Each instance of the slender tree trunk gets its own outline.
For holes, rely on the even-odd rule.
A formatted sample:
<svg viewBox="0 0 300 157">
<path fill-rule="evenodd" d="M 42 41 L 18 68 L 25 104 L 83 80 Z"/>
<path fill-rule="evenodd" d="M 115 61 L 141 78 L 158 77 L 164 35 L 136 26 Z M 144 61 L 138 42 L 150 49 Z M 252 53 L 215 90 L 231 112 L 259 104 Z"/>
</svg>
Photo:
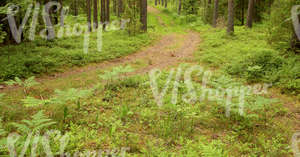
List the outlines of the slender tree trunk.
<svg viewBox="0 0 300 157">
<path fill-rule="evenodd" d="M 168 0 L 165 0 L 165 8 L 167 8 L 168 4 Z"/>
<path fill-rule="evenodd" d="M 92 0 L 94 1 L 93 8 L 94 6 L 93 13 L 94 13 L 93 16 L 93 23 L 94 29 L 97 29 L 98 27 L 98 0 Z"/>
<path fill-rule="evenodd" d="M 245 8 L 245 2 L 244 4 L 245 0 L 242 0 L 242 7 L 241 20 L 243 26 L 244 24 L 244 18 L 245 10 L 244 12 Z"/>
<path fill-rule="evenodd" d="M 140 7 L 141 5 L 140 17 L 140 21 L 142 24 L 142 31 L 147 32 L 147 0 L 141 0 L 140 3 L 141 1 Z"/>
<path fill-rule="evenodd" d="M 248 28 L 252 28 L 253 18 L 254 3 L 254 0 L 249 0 L 248 8 L 247 19 L 246 25 Z"/>
<path fill-rule="evenodd" d="M 105 16 L 105 7 L 106 5 L 105 4 L 106 0 L 101 0 L 101 10 L 100 19 L 102 26 L 103 24 L 103 29 L 105 29 L 105 19 L 106 21 Z"/>
<path fill-rule="evenodd" d="M 157 6 L 157 2 L 158 4 L 157 0 L 155 0 L 155 6 Z"/>
<path fill-rule="evenodd" d="M 74 15 L 77 16 L 78 16 L 78 0 L 74 0 Z"/>
<path fill-rule="evenodd" d="M 113 9 L 114 15 L 117 15 L 117 3 L 116 5 L 117 1 L 118 0 L 113 0 Z"/>
<path fill-rule="evenodd" d="M 179 0 L 178 9 L 178 13 L 180 16 L 181 12 L 182 4 L 182 0 Z"/>
<path fill-rule="evenodd" d="M 106 6 L 105 11 L 106 9 L 106 16 L 105 14 L 106 17 L 105 19 L 107 23 L 108 22 L 110 21 L 110 0 L 106 0 Z"/>
<path fill-rule="evenodd" d="M 234 0 L 228 0 L 228 21 L 227 32 L 230 36 L 231 35 L 234 33 Z"/>
<path fill-rule="evenodd" d="M 86 0 L 87 4 L 87 15 L 88 29 L 89 33 L 91 30 L 91 0 Z"/>
<path fill-rule="evenodd" d="M 122 0 L 118 0 L 118 17 L 121 17 L 121 15 L 123 11 L 123 1 Z"/>
<path fill-rule="evenodd" d="M 161 0 L 161 5 L 164 6 L 164 0 Z"/>
<path fill-rule="evenodd" d="M 219 0 L 215 0 L 214 9 L 213 15 L 213 19 L 212 26 L 215 27 L 216 27 L 217 23 L 218 16 L 218 12 Z"/>
</svg>

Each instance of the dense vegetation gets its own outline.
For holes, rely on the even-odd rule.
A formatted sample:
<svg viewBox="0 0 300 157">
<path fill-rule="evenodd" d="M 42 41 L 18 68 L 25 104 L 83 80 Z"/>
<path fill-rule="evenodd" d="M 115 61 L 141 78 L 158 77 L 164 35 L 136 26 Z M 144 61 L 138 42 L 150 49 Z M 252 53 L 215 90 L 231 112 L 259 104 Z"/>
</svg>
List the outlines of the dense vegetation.
<svg viewBox="0 0 300 157">
<path fill-rule="evenodd" d="M 37 29 L 34 40 L 29 39 L 32 16 L 20 36 L 22 41 L 18 43 L 13 36 L 7 19 L 0 23 L 0 88 L 0 156 L 15 156 L 13 152 L 27 156 L 59 156 L 63 151 L 75 156 L 77 151 L 91 157 L 90 150 L 101 151 L 103 155 L 120 156 L 126 151 L 126 156 L 202 156 L 206 157 L 249 156 L 270 156 L 274 157 L 293 156 L 295 151 L 291 145 L 291 139 L 294 133 L 299 131 L 300 91 L 300 69 L 299 44 L 291 13 L 292 6 L 300 4 L 299 0 L 155 0 L 151 1 L 141 0 L 68 0 L 56 2 L 64 7 L 58 10 L 70 13 L 65 17 L 50 9 L 50 22 L 55 24 L 53 29 L 58 35 L 63 27 L 64 35 L 51 37 L 51 28 L 45 31 L 47 38 L 42 38 L 39 34 L 48 23 L 39 16 L 37 22 Z M 177 58 L 176 54 L 192 47 L 192 42 L 183 47 L 190 32 L 201 39 L 191 58 L 184 56 L 180 62 L 164 67 L 155 61 L 155 57 L 167 57 L 161 54 L 167 51 L 168 57 Z M 8 7 L 14 3 L 20 6 L 19 12 L 15 15 L 19 27 L 29 5 L 45 4 L 50 1 L 23 1 L 0 1 L 0 18 L 5 19 Z M 154 82 L 162 92 L 167 85 L 161 106 L 157 103 L 153 87 Z M 245 95 L 234 93 L 230 96 L 226 89 L 246 91 Z M 159 75 L 153 80 L 153 72 L 151 68 L 161 68 Z M 99 51 L 99 31 L 103 39 L 101 51 Z M 201 68 L 203 73 L 190 71 L 194 67 Z M 86 33 L 89 39 L 87 53 L 84 46 L 87 38 Z M 244 101 L 243 115 L 238 105 Z M 231 109 L 228 113 L 228 97 L 232 103 Z M 140 57 L 151 52 L 152 58 Z M 122 20 L 128 20 L 127 24 L 122 28 Z M 79 34 L 69 32 L 78 32 L 81 28 L 85 33 Z M 209 79 L 205 79 L 206 72 L 210 72 Z M 194 94 L 198 99 L 188 98 Z M 192 84 L 187 81 L 189 74 Z M 188 85 L 195 87 L 192 91 Z M 50 132 L 55 129 L 60 132 Z"/>
</svg>

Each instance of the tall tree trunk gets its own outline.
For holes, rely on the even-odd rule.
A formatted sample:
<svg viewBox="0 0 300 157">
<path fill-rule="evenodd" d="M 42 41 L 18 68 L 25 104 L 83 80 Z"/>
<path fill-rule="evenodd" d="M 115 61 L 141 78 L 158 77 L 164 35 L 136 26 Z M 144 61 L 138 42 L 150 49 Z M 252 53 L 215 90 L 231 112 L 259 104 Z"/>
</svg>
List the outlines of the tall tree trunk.
<svg viewBox="0 0 300 157">
<path fill-rule="evenodd" d="M 78 0 L 74 0 L 74 15 L 77 16 L 78 16 Z"/>
<path fill-rule="evenodd" d="M 113 0 L 113 9 L 114 15 L 117 15 L 117 7 L 115 6 L 117 6 L 116 2 L 117 4 L 117 0 Z"/>
<path fill-rule="evenodd" d="M 142 31 L 147 32 L 147 0 L 141 0 L 140 3 L 140 8 L 141 6 L 140 10 L 141 8 L 140 15 L 140 21 L 142 24 Z"/>
<path fill-rule="evenodd" d="M 157 6 L 157 2 L 158 4 L 157 0 L 155 0 L 155 6 Z"/>
<path fill-rule="evenodd" d="M 165 0 L 165 8 L 167 8 L 168 4 L 168 0 Z"/>
<path fill-rule="evenodd" d="M 245 0 L 242 0 L 242 7 L 241 20 L 243 26 L 244 24 L 244 18 L 245 10 L 244 12 L 245 8 L 245 2 L 244 4 Z"/>
<path fill-rule="evenodd" d="M 106 22 L 109 22 L 110 20 L 110 0 L 106 0 L 106 6 L 105 11 L 106 9 L 106 15 L 105 13 L 106 19 L 105 17 Z"/>
<path fill-rule="evenodd" d="M 247 19 L 246 25 L 248 28 L 252 28 L 253 18 L 254 3 L 254 0 L 249 0 L 248 8 Z"/>
<path fill-rule="evenodd" d="M 182 4 L 182 0 L 179 0 L 178 9 L 178 13 L 180 16 L 181 12 Z"/>
<path fill-rule="evenodd" d="M 118 0 L 118 17 L 121 17 L 121 15 L 123 12 L 123 1 L 122 0 Z"/>
<path fill-rule="evenodd" d="M 164 6 L 164 0 L 161 0 L 161 5 Z"/>
<path fill-rule="evenodd" d="M 105 11 L 105 7 L 106 5 L 105 4 L 106 0 L 101 0 L 101 10 L 100 19 L 102 26 L 103 24 L 103 29 L 105 29 L 105 19 L 106 21 L 105 16 L 106 12 Z"/>
<path fill-rule="evenodd" d="M 89 33 L 91 30 L 91 0 L 87 0 L 87 15 L 88 29 Z"/>
<path fill-rule="evenodd" d="M 234 0 L 228 0 L 228 21 L 227 32 L 230 36 L 231 35 L 234 33 Z"/>
<path fill-rule="evenodd" d="M 217 23 L 218 16 L 218 12 L 219 0 L 215 0 L 214 9 L 213 15 L 213 19 L 212 26 L 215 27 L 216 27 Z"/>
<path fill-rule="evenodd" d="M 98 0 L 92 0 L 94 1 L 93 8 L 94 8 L 93 11 L 94 15 L 93 13 L 93 23 L 94 29 L 97 29 L 98 27 Z"/>
</svg>

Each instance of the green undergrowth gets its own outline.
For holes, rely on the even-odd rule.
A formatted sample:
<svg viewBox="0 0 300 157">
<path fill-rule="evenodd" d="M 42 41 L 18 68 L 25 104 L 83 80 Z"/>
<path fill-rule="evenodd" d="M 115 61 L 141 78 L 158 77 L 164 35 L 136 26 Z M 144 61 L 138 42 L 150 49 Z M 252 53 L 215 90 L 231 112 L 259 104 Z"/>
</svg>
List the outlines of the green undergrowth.
<svg viewBox="0 0 300 157">
<path fill-rule="evenodd" d="M 293 54 L 290 52 L 284 52 L 277 50 L 267 43 L 266 39 L 266 32 L 260 27 L 251 29 L 247 29 L 244 27 L 235 27 L 235 35 L 230 37 L 226 35 L 225 29 L 214 29 L 208 26 L 203 26 L 201 27 L 195 27 L 196 30 L 200 31 L 203 41 L 200 47 L 200 51 L 196 54 L 199 61 L 206 63 L 210 66 L 222 69 L 230 74 L 246 80 L 246 81 L 251 83 L 262 82 L 269 83 L 281 88 L 283 93 L 287 93 L 299 96 L 300 90 L 300 56 Z"/>
<path fill-rule="evenodd" d="M 206 157 L 219 156 L 286 156 L 291 154 L 288 146 L 291 135 L 292 122 L 289 118 L 288 111 L 279 100 L 263 97 L 244 87 L 242 82 L 237 82 L 225 73 L 217 72 L 213 73 L 206 83 L 207 88 L 202 88 L 205 74 L 198 65 L 190 75 L 186 74 L 193 65 L 186 64 L 176 68 L 174 74 L 169 70 L 163 71 L 152 81 L 147 74 L 124 77 L 120 74 L 136 70 L 129 67 L 118 67 L 99 73 L 99 83 L 90 88 L 73 88 L 62 90 L 58 90 L 50 94 L 44 94 L 35 88 L 28 89 L 24 98 L 20 99 L 13 98 L 9 95 L 2 96 L 2 102 L 6 102 L 1 109 L 1 115 L 3 119 L 3 124 L 0 128 L 3 138 L 10 132 L 16 131 L 22 136 L 18 141 L 21 145 L 15 148 L 18 153 L 23 149 L 22 144 L 25 140 L 29 130 L 38 131 L 42 134 L 49 129 L 56 129 L 69 136 L 69 144 L 64 148 L 66 152 L 73 153 L 77 151 L 105 149 L 120 149 L 128 146 L 127 156 L 182 156 L 195 157 L 202 156 Z M 222 96 L 222 90 L 227 88 L 246 89 L 244 108 L 244 114 L 240 114 L 238 106 L 239 100 L 239 94 L 233 95 L 230 116 L 226 116 L 226 94 Z M 171 80 L 162 101 L 162 106 L 157 102 L 153 93 L 153 81 L 155 81 L 160 92 L 165 88 L 170 76 Z M 51 150 L 55 152 L 59 151 L 59 141 L 54 139 L 50 144 Z M 186 76 L 190 76 L 194 90 L 188 89 L 189 84 Z M 175 75 L 180 67 L 183 71 L 176 80 Z M 3 145 L 0 154 L 7 154 L 7 148 Z M 43 155 L 43 145 L 39 145 L 39 154 Z M 189 99 L 195 91 L 195 99 Z M 177 96 L 173 94 L 174 89 L 178 90 Z M 211 88 L 211 92 L 206 91 Z M 25 115 L 35 115 L 30 117 Z M 174 95 L 176 99 L 172 99 Z"/>
<path fill-rule="evenodd" d="M 34 75 L 39 75 L 45 73 L 49 73 L 57 71 L 60 71 L 73 66 L 82 66 L 91 63 L 97 63 L 127 55 L 133 53 L 151 43 L 160 36 L 158 32 L 149 29 L 149 33 L 142 34 L 138 34 L 135 36 L 129 36 L 127 32 L 123 30 L 103 32 L 102 43 L 103 46 L 101 52 L 98 51 L 97 44 L 97 32 L 90 33 L 89 44 L 88 54 L 84 53 L 84 35 L 76 36 L 77 35 L 70 36 L 66 36 L 62 38 L 51 41 L 47 41 L 38 37 L 33 41 L 24 42 L 18 45 L 8 45 L 0 48 L 0 64 L 2 65 L 0 68 L 0 82 L 6 81 L 15 77 L 23 78 L 27 78 Z M 72 26 L 76 23 L 82 24 L 83 17 L 79 16 L 78 18 L 73 17 L 74 19 L 67 17 L 68 25 Z M 150 14 L 149 22 L 152 22 L 153 17 Z M 71 31 L 74 29 L 71 26 Z"/>
</svg>

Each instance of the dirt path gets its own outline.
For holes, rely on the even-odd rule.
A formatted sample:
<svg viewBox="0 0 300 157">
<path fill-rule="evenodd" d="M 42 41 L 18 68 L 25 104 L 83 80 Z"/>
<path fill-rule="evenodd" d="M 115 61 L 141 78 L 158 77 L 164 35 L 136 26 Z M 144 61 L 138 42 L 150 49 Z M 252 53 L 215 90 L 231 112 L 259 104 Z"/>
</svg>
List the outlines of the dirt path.
<svg viewBox="0 0 300 157">
<path fill-rule="evenodd" d="M 70 70 L 62 73 L 58 73 L 54 74 L 53 78 L 60 78 L 69 76 L 78 73 L 90 72 L 94 70 L 103 69 L 118 66 L 125 64 L 130 64 L 140 60 L 148 61 L 148 65 L 146 67 L 139 69 L 134 73 L 138 74 L 145 73 L 149 71 L 154 68 L 162 69 L 176 64 L 186 60 L 192 57 L 193 53 L 196 49 L 200 41 L 199 35 L 194 32 L 190 32 L 186 34 L 179 34 L 173 33 L 162 37 L 162 39 L 155 43 L 155 44 L 145 48 L 136 53 L 120 58 L 102 62 L 102 63 L 90 65 L 83 67 L 77 68 L 73 68 Z M 44 78 L 40 78 L 40 81 L 44 79 L 49 79 L 49 77 Z"/>
<path fill-rule="evenodd" d="M 159 23 L 161 24 L 159 25 L 166 26 L 168 25 L 164 22 L 159 14 L 160 14 L 160 11 L 157 9 L 151 6 L 148 6 L 147 8 L 148 12 L 155 14 L 157 18 Z"/>
</svg>

